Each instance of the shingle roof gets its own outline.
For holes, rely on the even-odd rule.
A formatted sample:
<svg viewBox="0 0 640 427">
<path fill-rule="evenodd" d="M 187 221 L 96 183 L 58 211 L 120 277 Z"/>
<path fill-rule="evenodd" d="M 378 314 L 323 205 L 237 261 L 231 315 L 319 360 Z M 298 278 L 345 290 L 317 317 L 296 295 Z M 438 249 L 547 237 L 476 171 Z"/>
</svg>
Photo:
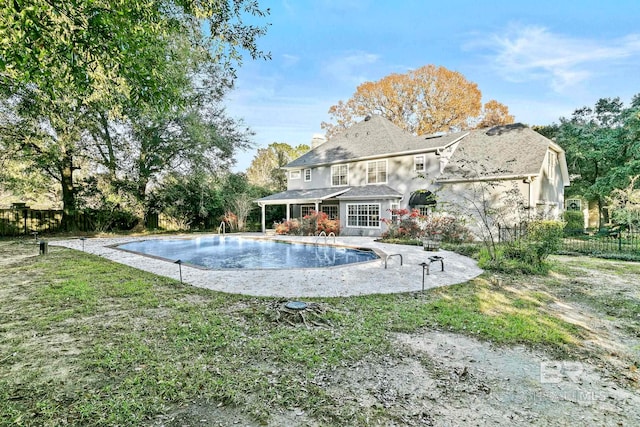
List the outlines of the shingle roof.
<svg viewBox="0 0 640 427">
<path fill-rule="evenodd" d="M 342 162 L 406 152 L 434 150 L 448 145 L 465 134 L 461 133 L 430 137 L 418 137 L 401 129 L 385 118 L 378 116 L 373 116 L 354 125 L 345 131 L 286 165 L 285 168 L 297 168 Z"/>
<path fill-rule="evenodd" d="M 438 181 L 506 176 L 513 175 L 522 176 L 539 174 L 543 162 L 551 141 L 543 136 L 522 124 L 511 124 L 513 125 L 500 126 L 489 129 L 474 130 L 461 140 Z"/>
<path fill-rule="evenodd" d="M 360 199 L 358 198 L 376 199 L 401 198 L 403 194 L 386 185 L 367 185 L 365 186 L 352 187 L 346 192 L 336 197 L 338 199 Z"/>
<path fill-rule="evenodd" d="M 349 187 L 341 188 L 332 187 L 334 188 L 304 189 L 290 190 L 274 194 L 255 200 L 255 202 L 269 202 L 293 200 L 321 200 L 332 197 L 345 192 L 349 190 Z"/>
<path fill-rule="evenodd" d="M 323 200 L 334 197 L 341 199 L 356 199 L 365 198 L 369 199 L 374 198 L 382 199 L 395 198 L 401 198 L 403 195 L 396 190 L 386 185 L 366 185 L 366 186 L 311 189 L 307 190 L 302 189 L 296 190 L 290 190 L 274 194 L 255 200 L 255 202 L 269 204 L 282 203 L 298 201 L 308 201 Z"/>
</svg>

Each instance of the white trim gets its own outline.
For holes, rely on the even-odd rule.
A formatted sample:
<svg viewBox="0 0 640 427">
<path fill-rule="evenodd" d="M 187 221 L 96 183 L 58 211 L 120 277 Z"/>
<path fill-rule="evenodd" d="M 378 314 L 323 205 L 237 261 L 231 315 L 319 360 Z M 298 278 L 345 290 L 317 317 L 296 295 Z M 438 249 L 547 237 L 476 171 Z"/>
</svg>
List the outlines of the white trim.
<svg viewBox="0 0 640 427">
<path fill-rule="evenodd" d="M 296 198 L 298 199 L 291 198 L 263 200 L 254 200 L 254 202 L 261 206 L 264 205 L 271 205 L 294 204 L 302 204 L 320 202 L 324 200 L 336 197 L 346 192 L 351 189 L 350 187 L 348 188 L 344 188 L 337 190 L 333 193 L 331 193 L 321 197 L 309 198 Z"/>
<path fill-rule="evenodd" d="M 373 184 L 371 185 L 380 184 L 387 184 L 388 182 L 388 159 L 378 159 L 380 160 L 375 160 L 367 161 L 366 166 L 366 184 L 368 185 Z M 377 164 L 383 162 L 384 162 L 384 172 L 385 180 L 383 181 L 377 181 L 378 175 L 378 170 L 376 165 L 376 182 L 370 182 L 369 179 L 369 168 L 371 163 L 375 163 Z"/>
<path fill-rule="evenodd" d="M 303 170 L 304 182 L 310 182 L 312 179 L 312 172 L 311 168 L 306 168 Z M 307 180 L 307 171 L 309 176 Z"/>
<path fill-rule="evenodd" d="M 294 180 L 301 179 L 301 170 L 299 169 L 295 169 L 297 170 L 291 170 L 289 173 L 289 178 L 290 180 Z"/>
<path fill-rule="evenodd" d="M 376 229 L 380 229 L 381 219 L 381 203 L 346 203 L 346 209 L 345 228 L 357 228 Z M 379 225 L 375 226 L 349 225 L 349 217 L 350 219 L 349 210 L 349 206 L 377 206 L 378 210 L 378 224 Z M 356 217 L 359 215 L 355 215 Z"/>
<path fill-rule="evenodd" d="M 397 221 L 399 217 L 397 214 L 393 214 L 391 211 L 400 209 L 400 203 L 398 202 L 393 202 L 391 203 L 390 204 L 390 213 L 389 211 L 391 221 Z"/>
<path fill-rule="evenodd" d="M 444 184 L 451 183 L 479 182 L 484 181 L 498 181 L 509 180 L 524 179 L 528 178 L 532 179 L 539 176 L 539 174 L 515 174 L 513 175 L 489 176 L 465 178 L 436 179 L 435 183 L 440 183 Z"/>
<path fill-rule="evenodd" d="M 339 187 L 348 186 L 349 184 L 349 164 L 347 163 L 341 163 L 339 164 L 331 165 L 330 174 L 331 187 Z M 346 166 L 346 173 L 345 175 L 346 179 L 346 183 L 342 184 L 334 184 L 333 180 L 334 176 L 334 167 L 339 167 L 341 166 Z"/>
<path fill-rule="evenodd" d="M 570 199 L 565 199 L 565 209 L 566 211 L 575 212 L 582 212 L 582 199 L 578 198 L 568 198 Z M 577 209 L 571 208 L 570 210 L 570 205 L 574 203 L 576 203 L 577 207 Z"/>
</svg>

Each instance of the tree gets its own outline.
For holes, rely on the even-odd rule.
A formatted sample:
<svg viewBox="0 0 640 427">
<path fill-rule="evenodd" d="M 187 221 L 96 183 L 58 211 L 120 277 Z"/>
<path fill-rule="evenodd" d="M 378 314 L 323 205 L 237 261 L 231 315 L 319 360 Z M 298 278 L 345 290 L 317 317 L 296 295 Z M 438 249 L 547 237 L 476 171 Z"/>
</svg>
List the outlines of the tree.
<svg viewBox="0 0 640 427">
<path fill-rule="evenodd" d="M 507 106 L 495 100 L 489 100 L 484 106 L 477 128 L 484 128 L 505 125 L 514 123 L 514 116 L 509 114 L 509 111 Z"/>
<path fill-rule="evenodd" d="M 12 111 L 1 142 L 5 152 L 19 153 L 60 182 L 65 213 L 62 221 L 67 222 L 68 213 L 76 207 L 74 173 L 80 160 L 90 157 L 87 152 L 88 134 L 108 136 L 104 133 L 90 132 L 116 119 L 125 120 L 133 105 L 143 111 L 175 113 L 194 104 L 183 104 L 191 98 L 182 96 L 187 86 L 205 83 L 212 72 L 232 81 L 235 63 L 241 63 L 241 50 L 248 51 L 252 57 L 269 57 L 256 48 L 256 39 L 265 32 L 265 28 L 245 24 L 242 19 L 244 13 L 262 16 L 266 13 L 253 0 L 233 0 L 229 2 L 173 0 L 125 0 L 116 3 L 103 0 L 82 0 L 75 2 L 52 2 L 45 0 L 36 0 L 25 6 L 16 1 L 4 1 L 0 13 L 0 84 L 4 107 Z M 189 66 L 176 68 L 176 63 Z"/>
<path fill-rule="evenodd" d="M 629 185 L 621 189 L 614 189 L 607 198 L 608 206 L 614 223 L 626 225 L 631 229 L 637 229 L 640 224 L 640 189 L 637 188 L 636 183 L 640 179 L 640 175 L 629 177 Z"/>
<path fill-rule="evenodd" d="M 637 94 L 633 99 L 630 107 L 625 107 L 620 98 L 603 98 L 597 101 L 594 108 L 584 107 L 576 110 L 570 119 L 561 118 L 559 125 L 546 128 L 545 132 L 555 134 L 556 141 L 565 149 L 570 174 L 574 175 L 572 185 L 569 190 L 570 194 L 581 196 L 598 203 L 600 223 L 607 223 L 606 198 L 616 189 L 626 188 L 630 177 L 640 173 L 640 98 Z"/>
<path fill-rule="evenodd" d="M 467 80 L 461 73 L 432 65 L 427 65 L 404 74 L 391 74 L 376 82 L 366 82 L 358 86 L 353 96 L 346 102 L 340 101 L 328 110 L 336 124 L 324 122 L 320 126 L 327 131 L 325 135 L 329 138 L 353 125 L 357 120 L 371 114 L 381 115 L 400 127 L 412 133 L 419 135 L 465 129 L 469 128 L 479 121 L 478 117 L 481 113 L 481 93 L 476 84 Z M 496 101 L 489 101 L 485 106 L 484 116 L 507 121 L 513 118 L 507 114 L 509 109 Z"/>
<path fill-rule="evenodd" d="M 311 149 L 308 145 L 303 144 L 293 147 L 286 143 L 280 143 L 274 142 L 264 149 L 259 149 L 247 170 L 247 180 L 253 185 L 276 191 L 282 191 L 286 190 L 287 181 L 285 173 L 280 169 L 288 163 L 304 154 Z"/>
</svg>

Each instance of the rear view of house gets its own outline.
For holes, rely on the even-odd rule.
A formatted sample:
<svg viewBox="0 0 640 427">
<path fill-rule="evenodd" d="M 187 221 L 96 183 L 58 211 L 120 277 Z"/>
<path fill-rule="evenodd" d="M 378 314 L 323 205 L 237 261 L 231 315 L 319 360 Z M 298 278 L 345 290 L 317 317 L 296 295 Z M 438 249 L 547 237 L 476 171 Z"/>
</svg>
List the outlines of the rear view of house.
<svg viewBox="0 0 640 427">
<path fill-rule="evenodd" d="M 417 137 L 399 128 L 383 117 L 373 116 L 361 121 L 344 132 L 321 144 L 284 167 L 288 175 L 288 186 L 286 191 L 265 197 L 255 201 L 262 207 L 263 231 L 266 205 L 286 205 L 286 219 L 303 217 L 312 211 L 325 212 L 331 218 L 340 220 L 342 235 L 380 236 L 385 230 L 385 224 L 379 219 L 392 217 L 390 210 L 402 208 L 417 209 L 424 215 L 437 208 L 451 212 L 453 206 L 464 204 L 475 184 L 491 182 L 495 193 L 491 197 L 496 204 L 501 203 L 500 193 L 516 187 L 521 196 L 520 202 L 529 216 L 543 215 L 554 218 L 561 214 L 564 201 L 564 187 L 569 185 L 565 156 L 561 147 L 524 125 L 513 125 L 433 136 Z"/>
</svg>

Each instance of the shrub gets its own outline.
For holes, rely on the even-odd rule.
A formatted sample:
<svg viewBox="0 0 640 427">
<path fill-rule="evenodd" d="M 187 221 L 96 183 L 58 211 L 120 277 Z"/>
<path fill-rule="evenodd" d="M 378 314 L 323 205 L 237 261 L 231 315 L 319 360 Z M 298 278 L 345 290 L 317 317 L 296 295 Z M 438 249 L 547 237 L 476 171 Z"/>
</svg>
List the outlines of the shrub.
<svg viewBox="0 0 640 427">
<path fill-rule="evenodd" d="M 465 242 L 461 243 L 446 243 L 441 247 L 444 249 L 449 250 L 462 255 L 477 259 L 482 248 L 482 244 L 477 242 Z"/>
<path fill-rule="evenodd" d="M 417 209 L 407 210 L 409 209 L 392 209 L 388 211 L 397 218 L 393 219 L 382 218 L 381 221 L 386 224 L 388 228 L 382 235 L 382 239 L 419 239 L 424 235 L 424 231 L 420 224 L 420 220 L 424 219 L 425 217 L 421 215 Z"/>
<path fill-rule="evenodd" d="M 397 218 L 393 220 L 384 218 L 380 220 L 387 225 L 388 229 L 381 237 L 386 240 L 394 239 L 419 240 L 423 238 L 437 238 L 445 242 L 453 243 L 460 242 L 468 242 L 472 240 L 470 231 L 458 220 L 454 217 L 450 216 L 434 214 L 426 216 L 420 214 L 417 209 L 408 210 L 406 209 L 394 209 L 389 211 Z"/>
<path fill-rule="evenodd" d="M 583 213 L 578 211 L 566 211 L 563 216 L 565 224 L 564 229 L 564 235 L 570 236 L 582 234 L 584 229 L 584 220 Z"/>
<path fill-rule="evenodd" d="M 276 234 L 285 235 L 285 234 L 292 235 L 301 235 L 301 227 L 300 223 L 297 219 L 293 219 L 279 223 L 275 223 L 274 226 Z"/>
<path fill-rule="evenodd" d="M 304 216 L 302 220 L 301 231 L 303 235 L 314 235 L 323 232 L 327 234 L 333 233 L 337 236 L 340 231 L 339 220 L 331 220 L 326 213 L 322 212 L 311 211 L 309 215 Z"/>
</svg>

